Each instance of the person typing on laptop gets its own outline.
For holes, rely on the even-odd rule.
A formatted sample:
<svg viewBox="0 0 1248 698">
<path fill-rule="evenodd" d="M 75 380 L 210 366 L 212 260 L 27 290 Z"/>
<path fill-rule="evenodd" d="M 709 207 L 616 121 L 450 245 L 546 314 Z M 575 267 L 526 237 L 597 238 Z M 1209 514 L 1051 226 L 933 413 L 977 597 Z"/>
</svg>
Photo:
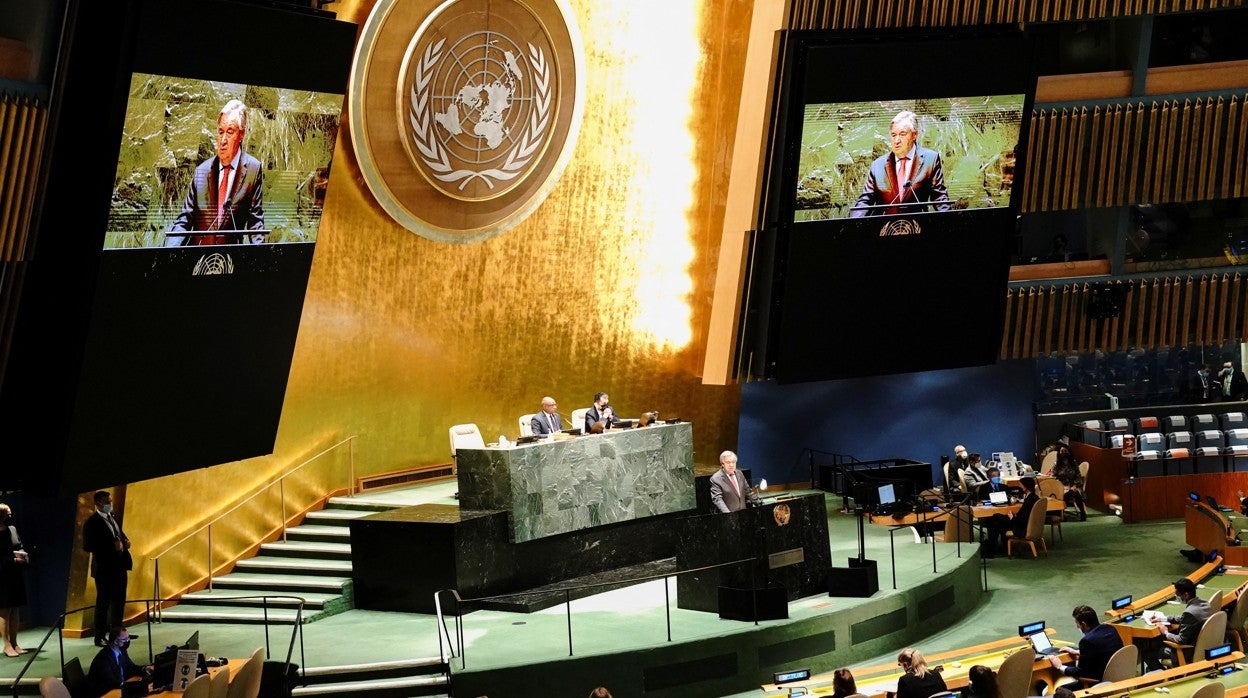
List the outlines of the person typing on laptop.
<svg viewBox="0 0 1248 698">
<path fill-rule="evenodd" d="M 995 492 L 1005 494 L 1007 490 L 1005 485 L 1001 478 L 999 468 L 992 467 L 987 470 L 987 481 L 979 486 L 976 496 L 981 501 L 990 501 L 993 499 L 991 495 Z"/>
<path fill-rule="evenodd" d="M 1074 607 L 1072 614 L 1077 626 L 1082 633 L 1078 648 L 1070 648 L 1066 651 L 1076 658 L 1076 663 L 1070 666 L 1064 665 L 1058 656 L 1049 656 L 1048 660 L 1054 668 L 1062 672 L 1064 676 L 1076 679 L 1063 685 L 1073 690 L 1083 688 L 1078 679 L 1085 678 L 1100 682 L 1110 657 L 1124 645 L 1115 628 L 1100 623 L 1097 612 L 1086 604 Z"/>
</svg>

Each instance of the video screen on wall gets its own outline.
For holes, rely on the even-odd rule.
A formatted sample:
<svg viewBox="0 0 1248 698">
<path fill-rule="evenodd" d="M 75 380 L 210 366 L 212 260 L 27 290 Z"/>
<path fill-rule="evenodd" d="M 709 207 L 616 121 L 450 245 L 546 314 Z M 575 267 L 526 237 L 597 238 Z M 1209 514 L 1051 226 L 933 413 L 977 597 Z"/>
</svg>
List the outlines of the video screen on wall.
<svg viewBox="0 0 1248 698">
<path fill-rule="evenodd" d="M 130 82 L 114 187 L 104 239 L 104 249 L 147 248 L 233 244 L 276 244 L 316 242 L 345 95 L 279 87 L 135 72 Z"/>
<path fill-rule="evenodd" d="M 765 218 L 769 227 L 760 234 L 764 263 L 754 270 L 755 283 L 766 287 L 765 314 L 763 374 L 780 382 L 800 382 L 991 364 L 999 351 L 1010 254 L 1021 199 L 1026 137 L 1035 88 L 1029 40 L 1020 28 L 1008 27 L 970 30 L 900 30 L 875 33 L 791 32 L 786 44 Z"/>
<path fill-rule="evenodd" d="M 1025 94 L 1014 94 L 807 104 L 803 106 L 793 221 L 798 222 L 841 218 L 1004 207 L 1010 207 Z"/>
<path fill-rule="evenodd" d="M 102 206 L 73 218 L 81 240 L 98 258 L 95 283 L 87 304 L 79 372 L 73 390 L 61 490 L 75 491 L 134 481 L 272 453 L 275 444 L 325 204 L 333 191 L 334 156 L 357 29 L 328 12 L 273 3 L 202 0 L 193 3 L 158 0 L 129 0 L 110 11 L 92 9 L 91 32 L 80 32 L 72 59 L 80 69 L 81 102 L 111 106 L 91 138 L 92 156 L 66 159 Z M 90 93 L 109 83 L 114 93 L 105 100 Z M 121 36 L 131 43 L 117 46 L 96 36 Z"/>
</svg>

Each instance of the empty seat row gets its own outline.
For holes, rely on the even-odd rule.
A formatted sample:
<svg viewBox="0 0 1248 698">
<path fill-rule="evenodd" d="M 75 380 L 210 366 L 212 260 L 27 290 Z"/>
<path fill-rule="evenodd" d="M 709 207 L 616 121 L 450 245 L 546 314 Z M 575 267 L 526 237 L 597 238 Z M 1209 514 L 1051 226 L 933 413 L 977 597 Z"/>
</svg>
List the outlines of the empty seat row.
<svg viewBox="0 0 1248 698">
<path fill-rule="evenodd" d="M 1104 447 L 1108 446 L 1109 436 L 1115 433 L 1141 435 L 1152 433 L 1198 432 L 1212 430 L 1228 431 L 1241 428 L 1248 428 L 1248 415 L 1243 412 L 1230 412 L 1220 414 L 1174 415 L 1163 417 L 1116 418 L 1105 420 L 1087 420 L 1076 424 L 1083 429 L 1084 442 Z"/>
<path fill-rule="evenodd" d="M 1135 440 L 1135 453 L 1125 457 L 1136 465 L 1136 476 L 1181 474 L 1184 463 L 1190 463 L 1190 472 L 1198 472 L 1203 458 L 1207 471 L 1219 471 L 1238 470 L 1240 466 L 1239 458 L 1248 456 L 1248 428 L 1238 428 L 1225 431 L 1210 429 L 1196 432 L 1148 433 L 1137 436 Z M 1124 435 L 1116 434 L 1111 437 L 1111 445 L 1116 448 L 1123 448 Z"/>
</svg>

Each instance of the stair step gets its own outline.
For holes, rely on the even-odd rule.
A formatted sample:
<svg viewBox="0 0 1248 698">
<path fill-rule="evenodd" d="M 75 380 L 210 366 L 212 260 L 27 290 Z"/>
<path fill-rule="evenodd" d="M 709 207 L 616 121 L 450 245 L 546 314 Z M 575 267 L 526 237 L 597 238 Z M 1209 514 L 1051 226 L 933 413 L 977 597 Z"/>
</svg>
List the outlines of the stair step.
<svg viewBox="0 0 1248 698">
<path fill-rule="evenodd" d="M 279 557 L 308 558 L 319 558 L 337 560 L 350 560 L 351 554 L 351 546 L 349 542 L 291 541 L 287 540 L 261 544 L 261 555 L 269 555 Z"/>
<path fill-rule="evenodd" d="M 287 540 L 300 540 L 330 542 L 350 542 L 350 527 L 339 525 L 327 525 L 305 524 L 287 529 Z"/>
<path fill-rule="evenodd" d="M 306 667 L 303 673 L 303 680 L 306 685 L 332 683 L 343 683 L 348 681 L 365 680 L 435 674 L 445 674 L 445 664 L 437 657 L 417 659 L 386 661 L 334 666 Z"/>
<path fill-rule="evenodd" d="M 325 508 L 337 508 L 367 510 L 373 513 L 391 510 L 405 505 L 395 503 L 392 499 L 371 497 L 367 495 L 358 495 L 351 497 L 336 497 L 330 498 Z"/>
<path fill-rule="evenodd" d="M 225 606 L 218 608 L 188 605 L 179 605 L 162 610 L 161 619 L 165 622 L 213 622 L 236 623 L 262 623 L 266 621 L 265 609 L 258 607 L 241 607 Z M 297 614 L 295 609 L 270 607 L 267 611 L 267 621 L 271 623 L 283 623 L 290 624 L 295 622 Z M 303 623 L 311 622 L 311 614 L 305 609 L 303 616 Z"/>
<path fill-rule="evenodd" d="M 352 520 L 372 515 L 378 512 L 367 510 L 329 509 L 309 512 L 305 517 L 304 521 L 313 524 L 347 526 Z"/>
<path fill-rule="evenodd" d="M 179 600 L 179 604 L 263 606 L 266 602 L 271 607 L 290 607 L 298 604 L 298 600 L 291 597 L 296 596 L 303 599 L 305 609 L 320 609 L 328 602 L 341 597 L 341 593 L 302 592 L 276 597 L 262 598 L 256 591 L 215 589 L 211 591 L 205 590 L 184 594 Z"/>
<path fill-rule="evenodd" d="M 321 576 L 350 576 L 352 571 L 352 563 L 348 560 L 330 560 L 263 556 L 240 560 L 236 564 L 234 569 L 245 572 L 259 572 L 263 570 L 273 571 L 279 574 L 290 573 Z"/>
<path fill-rule="evenodd" d="M 266 593 L 299 593 L 305 591 L 342 592 L 345 585 L 350 582 L 350 577 L 341 577 L 286 574 L 254 574 L 232 573 L 219 577 L 212 578 L 214 589 L 218 591 L 232 589 L 245 589 L 262 591 Z"/>
<path fill-rule="evenodd" d="M 447 687 L 449 684 L 445 676 L 409 676 L 404 677 L 319 684 L 295 687 L 291 694 L 295 696 L 354 695 L 368 694 L 375 692 L 385 692 L 410 691 L 416 689 L 431 689 Z"/>
</svg>

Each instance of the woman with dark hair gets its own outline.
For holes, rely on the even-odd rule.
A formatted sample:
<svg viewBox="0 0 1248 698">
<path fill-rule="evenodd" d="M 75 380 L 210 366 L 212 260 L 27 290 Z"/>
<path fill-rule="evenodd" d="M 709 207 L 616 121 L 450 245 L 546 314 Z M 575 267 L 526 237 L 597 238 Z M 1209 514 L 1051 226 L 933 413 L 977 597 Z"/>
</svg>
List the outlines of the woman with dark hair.
<svg viewBox="0 0 1248 698">
<path fill-rule="evenodd" d="M 834 689 L 833 698 L 843 698 L 858 693 L 855 680 L 852 674 L 848 668 L 838 668 L 833 675 L 833 685 Z"/>
<path fill-rule="evenodd" d="M 19 614 L 18 609 L 27 603 L 24 570 L 27 560 L 27 556 L 16 529 L 12 524 L 12 512 L 8 504 L 0 504 L 0 637 L 3 641 L 3 651 L 6 656 L 15 657 L 26 652 L 18 644 L 17 638 Z"/>
<path fill-rule="evenodd" d="M 934 694 L 946 691 L 947 687 L 939 673 L 929 670 L 925 658 L 920 651 L 914 648 L 906 648 L 898 655 L 898 663 L 905 673 L 898 679 L 896 698 L 928 698 Z"/>
<path fill-rule="evenodd" d="M 1066 505 L 1076 507 L 1080 513 L 1080 520 L 1085 522 L 1087 517 L 1084 499 L 1081 492 L 1082 482 L 1082 476 L 1075 458 L 1066 444 L 1061 444 L 1058 448 L 1053 474 L 1065 488 L 1063 496 Z"/>
<path fill-rule="evenodd" d="M 991 668 L 981 665 L 976 665 L 971 667 L 968 674 L 969 684 L 962 694 L 967 698 L 1001 698 L 996 674 Z"/>
</svg>

